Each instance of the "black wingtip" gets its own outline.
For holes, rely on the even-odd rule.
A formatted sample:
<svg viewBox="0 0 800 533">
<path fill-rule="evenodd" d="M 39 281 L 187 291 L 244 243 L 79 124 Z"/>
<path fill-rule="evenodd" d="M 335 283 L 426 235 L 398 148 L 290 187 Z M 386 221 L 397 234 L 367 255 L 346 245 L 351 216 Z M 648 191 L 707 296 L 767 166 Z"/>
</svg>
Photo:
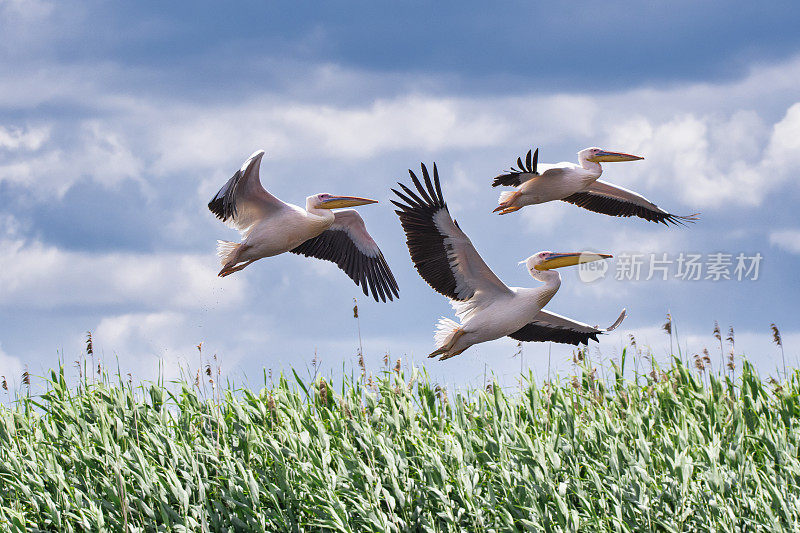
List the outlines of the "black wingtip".
<svg viewBox="0 0 800 533">
<path fill-rule="evenodd" d="M 700 213 L 694 213 L 694 214 L 683 216 L 670 214 L 661 220 L 655 222 L 660 222 L 668 226 L 671 224 L 675 226 L 680 226 L 685 227 L 689 224 L 694 224 L 699 218 Z"/>
<path fill-rule="evenodd" d="M 242 176 L 241 170 L 235 173 L 220 189 L 214 197 L 208 204 L 209 210 L 218 218 L 224 222 L 231 218 L 235 218 L 237 212 L 236 199 L 235 197 L 236 189 Z"/>
</svg>

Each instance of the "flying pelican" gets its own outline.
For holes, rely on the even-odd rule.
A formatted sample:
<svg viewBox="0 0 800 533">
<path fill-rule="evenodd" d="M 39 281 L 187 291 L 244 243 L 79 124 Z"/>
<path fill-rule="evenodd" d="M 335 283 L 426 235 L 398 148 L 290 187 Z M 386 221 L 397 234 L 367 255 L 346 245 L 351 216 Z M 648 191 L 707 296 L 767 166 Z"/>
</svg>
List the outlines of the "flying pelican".
<svg viewBox="0 0 800 533">
<path fill-rule="evenodd" d="M 511 213 L 525 206 L 557 200 L 562 200 L 591 211 L 613 216 L 625 217 L 636 216 L 652 222 L 678 225 L 696 221 L 698 213 L 684 217 L 670 214 L 637 193 L 598 179 L 602 172 L 601 162 L 641 161 L 642 157 L 624 153 L 607 151 L 595 146 L 579 151 L 578 156 L 579 164 L 564 162 L 538 165 L 538 147 L 532 157 L 529 149 L 524 166 L 521 157 L 517 159 L 518 168 L 511 168 L 508 172 L 495 176 L 492 186 L 513 186 L 517 190 L 500 193 L 498 207 L 493 211 L 502 214 Z"/>
<path fill-rule="evenodd" d="M 417 192 L 399 182 L 402 192 L 392 189 L 403 203 L 392 200 L 406 235 L 411 258 L 420 275 L 434 290 L 448 297 L 461 323 L 443 317 L 439 320 L 435 337 L 436 348 L 429 357 L 440 355 L 442 360 L 454 357 L 473 345 L 507 336 L 520 341 L 550 341 L 569 344 L 588 344 L 589 339 L 597 340 L 597 335 L 615 329 L 625 317 L 625 309 L 609 328 L 603 329 L 586 325 L 542 309 L 556 293 L 561 283 L 560 275 L 551 269 L 612 257 L 606 254 L 538 252 L 524 261 L 531 276 L 545 285 L 536 289 L 508 287 L 487 266 L 467 236 L 451 217 L 442 195 L 437 167 L 433 166 L 433 184 L 424 163 L 421 167 L 425 188 L 412 170 L 408 170 Z"/>
<path fill-rule="evenodd" d="M 265 151 L 259 150 L 253 154 L 208 203 L 209 210 L 230 227 L 239 230 L 243 238 L 242 242 L 218 241 L 217 251 L 222 265 L 219 276 L 224 277 L 244 268 L 256 260 L 289 252 L 335 262 L 368 296 L 368 288 L 377 302 L 379 298 L 384 302 L 398 296 L 398 286 L 381 251 L 369 234 L 361 217 L 356 210 L 330 211 L 334 209 L 376 203 L 376 200 L 350 196 L 337 196 L 326 193 L 317 194 L 306 198 L 306 209 L 279 200 L 264 189 L 259 179 L 259 166 Z"/>
</svg>

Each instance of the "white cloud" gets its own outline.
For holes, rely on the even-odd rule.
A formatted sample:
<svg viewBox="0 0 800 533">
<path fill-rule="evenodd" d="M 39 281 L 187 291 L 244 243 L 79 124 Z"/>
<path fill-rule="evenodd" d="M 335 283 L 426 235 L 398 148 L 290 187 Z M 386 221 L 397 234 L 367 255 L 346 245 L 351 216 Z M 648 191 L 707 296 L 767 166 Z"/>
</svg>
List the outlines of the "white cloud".
<svg viewBox="0 0 800 533">
<path fill-rule="evenodd" d="M 196 347 L 203 338 L 191 337 L 185 315 L 174 312 L 159 312 L 157 313 L 135 313 L 103 318 L 94 330 L 93 337 L 96 351 L 102 351 L 107 365 L 111 364 L 111 354 L 115 355 L 119 360 L 120 368 L 124 373 L 130 372 L 136 375 L 138 379 L 154 379 L 158 377 L 160 362 L 164 379 L 176 379 L 190 366 L 196 370 L 199 366 L 199 358 L 190 362 L 189 357 L 194 358 L 198 353 Z"/>
<path fill-rule="evenodd" d="M 68 306 L 126 305 L 160 309 L 167 308 L 187 309 L 209 307 L 228 307 L 239 303 L 244 299 L 246 287 L 244 278 L 220 280 L 216 275 L 217 265 L 213 255 L 122 253 L 93 253 L 66 251 L 36 242 L 28 243 L 22 240 L 5 240 L 0 243 L 3 253 L 0 257 L 0 306 L 47 309 Z"/>
<path fill-rule="evenodd" d="M 19 150 L 17 149 L 30 150 L 38 150 L 42 145 L 50 136 L 50 127 L 44 127 L 7 128 L 0 126 L 0 149 Z"/>
<path fill-rule="evenodd" d="M 134 152 L 129 144 L 133 131 L 124 132 L 116 126 L 112 126 L 113 121 L 96 119 L 81 122 L 66 136 L 55 137 L 51 133 L 53 126 L 44 126 L 22 130 L 16 128 L 0 129 L 0 148 L 5 147 L 12 149 L 6 156 L 0 159 L 0 182 L 5 181 L 27 187 L 39 200 L 48 200 L 55 196 L 61 196 L 80 179 L 91 179 L 106 186 L 114 186 L 127 179 L 145 183 L 143 161 Z"/>
<path fill-rule="evenodd" d="M 157 379 L 159 375 L 168 380 L 179 378 L 183 375 L 188 381 L 192 381 L 201 365 L 211 364 L 215 372 L 218 366 L 223 376 L 231 375 L 238 367 L 240 356 L 227 344 L 225 336 L 219 336 L 215 339 L 208 339 L 202 328 L 197 327 L 190 315 L 182 312 L 162 311 L 151 313 L 129 313 L 102 318 L 93 331 L 95 354 L 105 360 L 105 365 L 114 368 L 118 359 L 120 371 L 124 374 L 130 372 L 138 379 Z M 266 337 L 264 331 L 253 344 L 260 346 Z M 197 348 L 202 342 L 202 354 Z"/>
<path fill-rule="evenodd" d="M 787 229 L 770 233 L 769 238 L 770 244 L 778 247 L 790 253 L 800 255 L 800 230 L 794 229 Z"/>
<path fill-rule="evenodd" d="M 651 191 L 655 188 L 672 192 L 694 207 L 712 208 L 727 205 L 759 205 L 767 195 L 785 182 L 791 167 L 787 159 L 772 154 L 786 155 L 785 142 L 786 130 L 792 128 L 793 105 L 784 119 L 770 128 L 766 127 L 760 117 L 752 111 L 738 111 L 727 117 L 692 113 L 680 115 L 660 124 L 640 116 L 623 123 L 609 133 L 609 138 L 623 140 L 619 144 L 636 153 L 646 154 L 645 164 L 630 165 L 620 172 L 614 165 L 614 172 L 630 178 L 619 180 L 623 185 L 627 181 L 643 181 Z M 666 209 L 670 209 L 666 202 L 658 202 Z M 769 143 L 770 148 L 762 154 L 763 148 Z"/>
<path fill-rule="evenodd" d="M 205 194 L 218 185 L 219 173 L 235 167 L 246 155 L 263 146 L 271 159 L 294 159 L 312 164 L 321 157 L 343 160 L 365 160 L 395 151 L 438 153 L 447 150 L 521 150 L 533 143 L 542 148 L 542 161 L 569 159 L 583 146 L 605 143 L 614 148 L 645 154 L 646 161 L 629 165 L 606 165 L 610 180 L 641 190 L 668 210 L 678 209 L 664 195 L 677 196 L 694 208 L 715 208 L 726 204 L 759 205 L 767 194 L 786 183 L 791 168 L 797 168 L 800 121 L 800 104 L 788 88 L 788 72 L 800 72 L 800 57 L 776 66 L 753 70 L 749 77 L 735 82 L 628 91 L 596 95 L 542 94 L 533 92 L 522 96 L 436 96 L 416 92 L 375 99 L 358 105 L 301 101 L 296 95 L 264 92 L 234 103 L 176 101 L 167 96 L 142 98 L 118 94 L 100 85 L 80 85 L 88 67 L 78 66 L 61 74 L 67 82 L 43 84 L 61 92 L 41 95 L 39 73 L 27 72 L 14 90 L 22 100 L 5 106 L 35 106 L 42 102 L 77 103 L 94 106 L 93 118 L 64 123 L 53 122 L 25 130 L 11 124 L 0 131 L 0 145 L 30 146 L 34 152 L 0 160 L 0 179 L 31 187 L 41 199 L 63 193 L 78 180 L 90 179 L 110 187 L 124 180 L 139 180 L 145 189 L 156 190 L 161 179 L 193 180 Z M 771 106 L 781 105 L 786 115 L 774 124 L 756 111 L 767 95 Z M 112 65 L 97 65 L 92 79 L 120 79 L 127 75 Z M 553 146 L 572 145 L 569 154 L 554 153 Z M 495 166 L 498 170 L 510 162 L 500 155 Z M 344 77 L 357 86 L 359 73 Z M 27 105 L 25 83 L 32 85 Z M 757 84 L 773 78 L 774 86 Z"/>
<path fill-rule="evenodd" d="M 783 119 L 775 125 L 765 155 L 765 164 L 771 168 L 786 171 L 796 169 L 800 164 L 800 103 L 794 103 L 787 111 Z"/>
</svg>

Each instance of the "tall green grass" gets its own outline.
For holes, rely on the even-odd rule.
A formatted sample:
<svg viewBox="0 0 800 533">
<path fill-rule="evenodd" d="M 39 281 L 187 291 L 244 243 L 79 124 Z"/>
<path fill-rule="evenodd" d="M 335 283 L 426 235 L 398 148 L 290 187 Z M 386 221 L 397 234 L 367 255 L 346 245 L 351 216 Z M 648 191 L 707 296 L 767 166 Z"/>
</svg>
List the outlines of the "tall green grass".
<svg viewBox="0 0 800 533">
<path fill-rule="evenodd" d="M 16 531 L 426 531 L 775 531 L 796 530 L 800 521 L 800 457 L 799 453 L 800 373 L 779 384 L 765 385 L 746 362 L 736 382 L 709 376 L 706 383 L 677 360 L 667 372 L 654 371 L 646 383 L 632 384 L 617 373 L 603 383 L 587 369 L 564 383 L 528 384 L 508 395 L 496 386 L 456 396 L 430 384 L 423 373 L 387 372 L 374 381 L 354 379 L 334 387 L 321 379 L 307 384 L 295 376 L 258 391 L 228 389 L 207 397 L 194 383 L 134 386 L 122 380 L 69 387 L 62 371 L 52 373 L 48 392 L 0 408 L 0 529 Z"/>
</svg>

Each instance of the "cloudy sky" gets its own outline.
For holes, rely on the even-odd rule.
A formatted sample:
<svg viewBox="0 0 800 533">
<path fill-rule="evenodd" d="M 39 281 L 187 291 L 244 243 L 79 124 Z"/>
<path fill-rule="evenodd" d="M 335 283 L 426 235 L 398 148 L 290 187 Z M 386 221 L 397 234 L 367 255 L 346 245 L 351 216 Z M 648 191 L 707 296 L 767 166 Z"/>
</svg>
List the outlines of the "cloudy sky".
<svg viewBox="0 0 800 533">
<path fill-rule="evenodd" d="M 434 322 L 452 313 L 446 300 L 429 289 L 411 266 L 400 226 L 388 203 L 390 187 L 420 163 L 437 161 L 450 209 L 494 271 L 511 286 L 536 285 L 516 262 L 540 250 L 598 250 L 615 254 L 603 279 L 585 284 L 570 270 L 548 309 L 593 324 L 610 324 L 624 306 L 630 315 L 619 330 L 592 347 L 594 357 L 617 358 L 630 333 L 664 360 L 671 340 L 660 328 L 668 311 L 673 314 L 681 350 L 695 353 L 707 346 L 718 365 L 719 347 L 711 334 L 715 320 L 736 330 L 736 347 L 768 374 L 782 363 L 769 331 L 771 321 L 781 326 L 788 364 L 796 365 L 800 351 L 797 269 L 800 259 L 798 167 L 800 163 L 800 36 L 793 25 L 799 8 L 792 2 L 733 7 L 723 2 L 557 3 L 508 2 L 501 7 L 472 3 L 283 3 L 242 2 L 223 10 L 215 2 L 113 4 L 89 1 L 0 0 L 0 373 L 15 383 L 27 364 L 34 375 L 80 357 L 88 330 L 106 364 L 146 379 L 157 375 L 160 360 L 169 378 L 198 367 L 198 342 L 206 356 L 217 354 L 224 372 L 238 382 L 261 383 L 263 369 L 308 371 L 316 355 L 326 373 L 350 372 L 359 343 L 352 298 L 358 298 L 362 341 L 370 370 L 379 371 L 384 354 L 418 364 L 431 349 Z M 253 151 L 266 149 L 261 171 L 264 187 L 286 201 L 302 204 L 306 196 L 322 191 L 379 198 L 381 203 L 359 209 L 399 280 L 401 299 L 391 304 L 371 303 L 334 265 L 290 255 L 264 260 L 233 276 L 219 280 L 214 241 L 237 237 L 206 210 L 207 201 Z M 696 226 L 668 229 L 648 222 L 604 217 L 563 203 L 531 207 L 505 218 L 491 215 L 498 193 L 490 179 L 535 145 L 543 162 L 574 161 L 577 150 L 591 145 L 643 155 L 645 161 L 605 165 L 604 178 L 640 192 L 675 214 L 703 213 Z M 512 385 L 521 365 L 542 377 L 549 368 L 567 370 L 570 348 L 526 343 L 521 362 L 510 338 L 474 347 L 455 360 L 425 363 L 435 380 L 455 386 L 480 386 L 485 371 Z M 730 279 L 681 280 L 677 258 L 699 253 L 704 268 L 717 253 L 731 258 Z M 759 270 L 735 279 L 736 256 L 760 257 Z M 642 259 L 640 280 L 624 279 L 626 256 Z M 655 256 L 666 269 L 648 277 Z"/>
</svg>

